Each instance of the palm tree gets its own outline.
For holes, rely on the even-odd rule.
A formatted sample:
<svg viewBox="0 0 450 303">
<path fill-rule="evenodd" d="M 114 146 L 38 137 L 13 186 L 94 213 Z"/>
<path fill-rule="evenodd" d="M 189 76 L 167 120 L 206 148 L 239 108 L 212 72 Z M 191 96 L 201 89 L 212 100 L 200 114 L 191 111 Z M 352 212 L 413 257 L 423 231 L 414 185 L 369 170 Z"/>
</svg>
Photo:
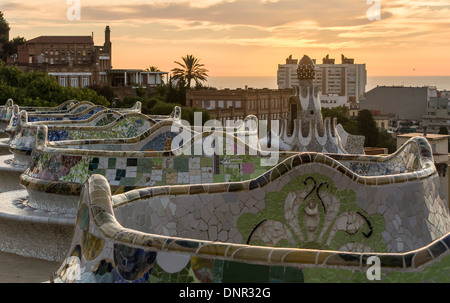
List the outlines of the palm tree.
<svg viewBox="0 0 450 303">
<path fill-rule="evenodd" d="M 157 67 L 153 66 L 149 66 L 144 70 L 152 72 L 158 72 L 161 70 Z"/>
<path fill-rule="evenodd" d="M 154 72 L 160 72 L 160 69 L 158 67 L 152 66 L 148 66 L 145 70 L 145 71 Z M 161 79 L 162 84 L 164 81 L 164 75 L 162 74 L 160 75 Z"/>
<path fill-rule="evenodd" d="M 200 84 L 200 81 L 206 81 L 208 76 L 207 73 L 209 71 L 203 68 L 204 64 L 200 64 L 200 59 L 196 58 L 192 55 L 186 55 L 186 57 L 182 57 L 184 64 L 176 61 L 173 61 L 177 64 L 181 66 L 181 68 L 175 68 L 171 70 L 172 74 L 173 74 L 172 79 L 175 80 L 181 80 L 185 82 L 188 88 L 190 88 L 191 80 L 195 80 L 196 84 Z"/>
</svg>

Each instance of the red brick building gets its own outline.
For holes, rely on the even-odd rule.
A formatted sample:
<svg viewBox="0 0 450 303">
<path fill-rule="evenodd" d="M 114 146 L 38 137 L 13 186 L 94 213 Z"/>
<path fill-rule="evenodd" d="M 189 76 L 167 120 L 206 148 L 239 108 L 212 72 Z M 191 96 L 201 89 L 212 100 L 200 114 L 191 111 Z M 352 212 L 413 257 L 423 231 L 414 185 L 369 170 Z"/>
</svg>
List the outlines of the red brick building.
<svg viewBox="0 0 450 303">
<path fill-rule="evenodd" d="M 23 45 L 18 47 L 17 61 L 13 63 L 24 71 L 31 70 L 40 71 L 54 76 L 60 85 L 68 87 L 85 87 L 91 85 L 110 85 L 106 70 L 112 69 L 112 45 L 110 37 L 111 32 L 108 25 L 105 30 L 105 43 L 101 46 L 95 46 L 93 36 L 42 36 L 29 40 Z"/>
<path fill-rule="evenodd" d="M 289 88 L 283 89 L 234 89 L 212 90 L 186 90 L 186 105 L 189 107 L 194 107 L 206 109 L 209 111 L 211 119 L 218 119 L 224 126 L 225 120 L 242 120 L 249 115 L 254 115 L 261 120 L 277 120 L 287 118 L 290 111 L 289 100 L 293 93 L 293 89 Z"/>
</svg>

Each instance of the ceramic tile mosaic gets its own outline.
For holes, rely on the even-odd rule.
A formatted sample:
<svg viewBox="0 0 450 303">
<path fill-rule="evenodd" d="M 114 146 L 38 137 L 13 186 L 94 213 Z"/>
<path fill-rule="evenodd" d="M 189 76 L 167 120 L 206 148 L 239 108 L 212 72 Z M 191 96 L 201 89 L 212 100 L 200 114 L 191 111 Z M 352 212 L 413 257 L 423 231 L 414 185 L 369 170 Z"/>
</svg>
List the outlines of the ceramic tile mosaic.
<svg viewBox="0 0 450 303">
<path fill-rule="evenodd" d="M 91 108 L 98 107 L 91 102 L 87 101 L 82 101 L 84 102 L 79 102 L 70 107 L 66 110 L 54 111 L 55 112 L 49 111 L 34 111 L 28 112 L 30 122 L 44 121 L 59 120 L 63 120 L 63 118 L 68 116 L 75 115 L 77 116 Z M 18 117 L 21 110 L 19 106 L 14 105 L 13 114 L 9 123 L 8 128 L 14 127 L 17 123 Z"/>
<path fill-rule="evenodd" d="M 368 176 L 373 175 L 371 176 L 383 175 L 398 174 L 416 171 L 419 166 L 419 157 L 418 146 L 409 144 L 403 149 L 396 153 L 396 157 L 388 157 L 387 160 L 382 162 L 364 161 L 364 158 L 362 157 L 357 161 L 348 161 L 342 160 L 341 163 L 349 169 L 356 173 L 360 175 Z"/>
<path fill-rule="evenodd" d="M 261 166 L 259 158 L 248 156 L 230 156 L 224 155 L 218 158 L 210 156 L 187 156 L 163 155 L 157 156 L 148 151 L 162 151 L 171 147 L 169 138 L 177 135 L 169 130 L 173 122 L 168 120 L 158 123 L 146 133 L 150 134 L 144 145 L 144 151 L 130 152 L 123 151 L 117 153 L 109 151 L 110 156 L 96 149 L 84 150 L 48 147 L 43 152 L 39 147 L 33 152 L 30 168 L 23 177 L 22 182 L 33 187 L 31 180 L 41 180 L 40 185 L 45 180 L 49 182 L 56 181 L 75 183 L 77 188 L 92 174 L 101 174 L 109 180 L 116 191 L 121 191 L 148 186 L 170 184 L 190 184 L 247 180 L 264 172 L 265 168 Z M 74 165 L 66 165 L 65 159 L 76 159 Z M 164 128 L 165 132 L 159 133 L 160 125 Z M 131 143 L 126 143 L 125 147 L 132 147 Z M 151 136 L 153 130 L 156 136 Z M 103 149 L 107 146 L 103 144 Z"/>
<path fill-rule="evenodd" d="M 85 139 L 118 138 L 129 138 L 134 137 L 144 132 L 157 122 L 140 113 L 126 113 L 122 114 L 119 112 L 111 110 L 103 110 L 97 114 L 97 119 L 90 119 L 92 127 L 83 123 L 80 127 L 78 123 L 74 123 L 63 125 L 48 125 L 48 141 L 54 141 Z M 21 154 L 30 155 L 35 144 L 36 130 L 38 126 L 34 123 L 26 123 L 26 112 L 21 112 L 20 119 L 16 129 L 16 134 L 10 142 L 10 151 L 15 154 Z M 85 121 L 83 120 L 75 120 L 78 121 Z"/>
<path fill-rule="evenodd" d="M 33 122 L 64 121 L 73 121 L 84 120 L 88 119 L 99 112 L 103 111 L 108 110 L 106 107 L 92 104 L 92 102 L 86 101 L 77 103 L 66 111 L 61 111 L 57 113 L 41 112 L 35 112 L 27 113 L 27 118 L 26 122 Z M 19 110 L 15 109 L 8 126 L 5 131 L 8 132 L 13 132 L 17 125 L 19 118 Z M 117 109 L 109 109 L 124 113 L 127 112 L 140 112 L 142 106 L 140 102 L 136 102 L 134 106 L 128 109 L 119 108 Z"/>
<path fill-rule="evenodd" d="M 90 150 L 60 150 L 40 144 L 36 145 L 32 165 L 21 177 L 21 183 L 31 192 L 79 195 L 82 184 L 92 175 L 104 175 L 114 193 L 128 192 L 133 189 L 151 187 L 149 191 L 171 191 L 180 195 L 188 191 L 189 199 L 179 197 L 159 198 L 173 207 L 193 200 L 194 194 L 207 192 L 211 195 L 201 197 L 202 204 L 211 199 L 211 207 L 196 211 L 198 205 L 186 206 L 182 212 L 188 216 L 179 220 L 191 224 L 193 234 L 189 235 L 186 223 L 182 230 L 183 236 L 199 239 L 220 239 L 239 244 L 244 236 L 246 243 L 258 243 L 270 239 L 272 245 L 295 246 L 342 250 L 399 252 L 420 247 L 449 231 L 448 215 L 428 142 L 422 138 L 413 138 L 391 157 L 331 155 L 337 159 L 318 153 L 284 153 L 276 167 L 261 167 L 258 157 L 233 155 L 212 156 L 174 156 L 169 152 L 122 152 Z M 373 164 L 394 163 L 398 169 L 402 164 L 410 170 L 399 169 L 396 174 L 366 176 L 357 174 L 348 169 L 340 162 L 355 163 L 359 161 Z M 228 217 L 227 226 L 234 222 L 246 222 L 242 225 L 236 225 L 237 230 L 232 231 L 209 227 L 208 221 L 220 222 L 220 217 L 207 218 L 215 210 L 220 210 L 224 213 L 217 216 Z M 150 211 L 160 216 L 154 225 L 174 236 L 179 232 L 173 217 L 167 217 L 167 227 L 161 220 L 168 209 Z M 244 215 L 242 220 L 236 217 L 240 210 L 250 206 L 240 204 L 250 200 L 255 217 Z M 418 161 L 396 161 L 395 157 L 419 159 Z M 223 209 L 218 205 L 224 201 L 229 208 Z M 352 241 L 346 240 L 346 235 L 359 235 L 351 237 Z M 228 193 L 214 194 L 222 191 L 227 187 Z M 292 182 L 293 174 L 300 175 Z M 195 221 L 197 214 L 203 221 Z M 172 187 L 159 187 L 174 183 Z M 300 219 L 304 227 L 298 224 Z M 191 185 L 183 188 L 182 184 Z"/>
<path fill-rule="evenodd" d="M 20 107 L 20 110 L 24 110 L 28 112 L 45 113 L 55 113 L 66 112 L 76 105 L 80 101 L 74 100 L 68 100 L 55 107 Z M 2 121 L 9 122 L 12 114 L 12 110 L 14 106 L 14 103 L 12 99 L 8 99 L 4 106 L 0 106 L 0 120 Z M 94 105 L 93 102 L 89 104 Z"/>
<path fill-rule="evenodd" d="M 194 151 L 196 141 L 204 143 L 209 134 L 194 134 L 195 138 L 174 149 L 170 146 L 177 134 L 172 131 L 170 120 L 162 120 L 136 138 L 104 139 L 100 131 L 95 139 L 83 138 L 67 141 L 49 141 L 49 126 L 38 126 L 31 167 L 21 176 L 21 182 L 29 192 L 79 196 L 78 210 L 72 244 L 61 266 L 52 278 L 52 282 L 339 282 L 366 282 L 367 259 L 375 254 L 381 261 L 383 282 L 400 281 L 447 282 L 450 272 L 450 220 L 429 144 L 424 138 L 413 138 L 395 153 L 387 157 L 361 155 L 283 152 L 278 154 L 278 161 L 269 167 L 261 165 L 261 151 L 251 156 L 249 146 L 233 139 L 224 143 L 230 152 L 239 146 L 248 153 L 244 155 L 179 155 L 176 151 Z M 321 137 L 310 137 L 310 147 L 332 149 Z M 136 132 L 135 123 L 124 123 L 117 131 L 127 135 Z M 66 128 L 53 136 L 62 139 L 69 135 Z M 53 203 L 57 204 L 58 199 L 47 199 Z"/>
<path fill-rule="evenodd" d="M 196 282 L 210 283 L 232 282 L 372 282 L 367 275 L 369 257 L 376 256 L 380 259 L 380 282 L 450 282 L 450 241 L 448 212 L 444 215 L 432 209 L 442 202 L 436 201 L 431 204 L 417 203 L 442 217 L 440 234 L 415 248 L 406 248 L 399 253 L 390 253 L 385 235 L 389 220 L 383 211 L 369 211 L 365 202 L 361 203 L 356 180 L 349 179 L 344 186 L 341 178 L 331 177 L 338 173 L 337 169 L 326 168 L 316 172 L 308 163 L 325 163 L 323 158 L 312 161 L 310 153 L 309 160 L 303 155 L 290 158 L 276 166 L 277 175 L 262 185 L 249 191 L 251 181 L 237 192 L 232 184 L 218 188 L 219 184 L 204 184 L 200 194 L 196 185 L 189 186 L 181 194 L 178 186 L 153 187 L 111 196 L 110 185 L 104 177 L 95 174 L 85 183 L 80 199 L 76 226 L 71 246 L 64 261 L 52 278 L 51 282 L 114 282 L 118 283 L 167 282 L 177 283 Z M 383 191 L 379 186 L 373 186 L 375 191 Z M 386 199 L 380 205 L 389 204 Z M 413 189 L 418 184 L 409 184 Z"/>
<path fill-rule="evenodd" d="M 36 122 L 41 121 L 60 121 L 69 120 L 68 117 L 72 116 L 77 117 L 81 114 L 72 114 L 77 108 L 81 108 L 87 111 L 91 108 L 96 108 L 93 103 L 86 101 L 77 103 L 65 111 L 59 111 L 55 113 L 41 113 L 31 112 L 30 120 L 27 112 L 27 122 L 34 119 Z M 11 116 L 9 120 L 6 124 L 4 131 L 8 134 L 11 140 L 15 136 L 21 110 L 20 110 L 18 105 L 14 105 L 13 107 Z"/>
</svg>

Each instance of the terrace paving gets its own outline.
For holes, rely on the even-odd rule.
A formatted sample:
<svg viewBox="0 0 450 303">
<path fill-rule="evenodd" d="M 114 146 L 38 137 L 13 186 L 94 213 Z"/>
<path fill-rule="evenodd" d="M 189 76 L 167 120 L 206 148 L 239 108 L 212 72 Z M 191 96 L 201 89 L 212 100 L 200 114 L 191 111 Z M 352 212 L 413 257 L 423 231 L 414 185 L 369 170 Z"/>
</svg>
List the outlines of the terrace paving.
<svg viewBox="0 0 450 303">
<path fill-rule="evenodd" d="M 60 264 L 59 262 L 55 262 L 32 258 L 4 252 L 0 252 L 0 283 L 44 283 L 50 280 L 52 273 L 56 271 Z"/>
</svg>

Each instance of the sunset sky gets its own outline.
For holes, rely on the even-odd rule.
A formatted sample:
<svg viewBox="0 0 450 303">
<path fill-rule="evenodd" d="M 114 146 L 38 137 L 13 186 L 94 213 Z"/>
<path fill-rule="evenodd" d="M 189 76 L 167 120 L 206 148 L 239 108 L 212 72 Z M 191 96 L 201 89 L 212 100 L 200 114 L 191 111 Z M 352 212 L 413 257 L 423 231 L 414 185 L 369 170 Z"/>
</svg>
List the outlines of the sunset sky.
<svg viewBox="0 0 450 303">
<path fill-rule="evenodd" d="M 96 46 L 104 44 L 104 30 L 106 25 L 110 25 L 113 48 L 113 68 L 145 68 L 152 65 L 166 72 L 177 66 L 172 62 L 188 54 L 198 57 L 209 71 L 209 76 L 276 76 L 277 65 L 282 64 L 289 55 L 300 59 L 305 53 L 319 62 L 328 54 L 340 64 L 341 54 L 355 59 L 355 63 L 366 63 L 369 76 L 397 76 L 450 75 L 450 0 L 419 1 L 411 0 L 380 0 L 381 11 L 380 20 L 369 20 L 367 10 L 374 10 L 375 0 L 212 0 L 166 0 L 144 1 L 135 0 L 119 1 L 81 0 L 80 20 L 68 20 L 67 11 L 77 2 L 73 0 L 24 0 L 18 1 L 0 0 L 0 8 L 11 27 L 10 38 L 20 36 L 30 39 L 42 35 L 89 35 L 93 32 Z"/>
</svg>

